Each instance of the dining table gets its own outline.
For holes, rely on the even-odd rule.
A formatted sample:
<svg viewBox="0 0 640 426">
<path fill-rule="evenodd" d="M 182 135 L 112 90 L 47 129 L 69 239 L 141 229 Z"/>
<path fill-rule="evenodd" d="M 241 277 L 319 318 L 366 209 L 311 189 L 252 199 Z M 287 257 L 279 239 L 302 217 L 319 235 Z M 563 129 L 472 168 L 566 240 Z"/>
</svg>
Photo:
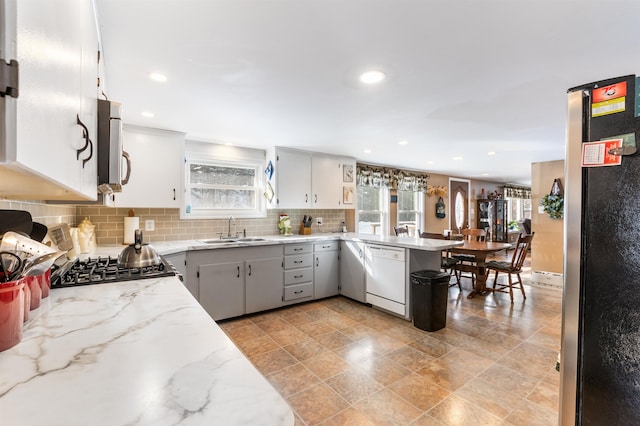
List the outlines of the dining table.
<svg viewBox="0 0 640 426">
<path fill-rule="evenodd" d="M 475 256 L 476 270 L 476 281 L 475 288 L 466 297 L 470 299 L 473 298 L 477 295 L 487 295 L 491 290 L 486 287 L 487 276 L 486 265 L 486 258 L 491 253 L 511 248 L 511 244 L 508 243 L 465 240 L 463 245 L 457 246 L 450 249 L 452 254 L 467 254 Z"/>
</svg>

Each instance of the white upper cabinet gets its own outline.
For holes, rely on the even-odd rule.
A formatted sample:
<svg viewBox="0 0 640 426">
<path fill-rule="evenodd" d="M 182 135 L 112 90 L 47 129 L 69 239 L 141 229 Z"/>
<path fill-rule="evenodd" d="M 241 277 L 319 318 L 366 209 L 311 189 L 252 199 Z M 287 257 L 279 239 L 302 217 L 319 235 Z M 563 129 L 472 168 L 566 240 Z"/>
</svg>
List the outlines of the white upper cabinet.
<svg viewBox="0 0 640 426">
<path fill-rule="evenodd" d="M 275 150 L 274 175 L 271 181 L 275 194 L 270 206 L 274 208 L 289 208 L 302 209 L 306 208 L 335 209 L 354 208 L 353 197 L 355 190 L 355 180 L 354 175 L 356 162 L 354 158 L 329 155 L 276 147 Z M 345 189 L 348 193 L 345 197 Z"/>
<path fill-rule="evenodd" d="M 15 134 L 8 135 L 1 143 L 0 195 L 49 199 L 97 199 L 97 165 L 96 160 L 97 114 L 98 36 L 92 0 L 42 0 L 20 1 L 10 0 L 3 3 L 4 11 L 15 26 L 7 25 L 3 30 L 6 38 L 16 37 L 15 59 L 19 61 L 19 97 L 7 107 L 15 109 L 15 129 Z M 11 111 L 4 114 L 10 120 Z"/>
<path fill-rule="evenodd" d="M 311 208 L 311 156 L 307 152 L 282 149 L 276 149 L 276 153 L 275 170 L 274 175 L 276 179 L 275 197 L 272 202 L 276 208 Z"/>
<path fill-rule="evenodd" d="M 181 180 L 182 164 L 184 156 L 185 133 L 125 125 L 123 131 L 123 148 L 129 155 L 131 159 L 131 172 L 128 184 L 124 185 L 121 193 L 112 194 L 116 207 L 180 208 L 181 203 Z"/>
</svg>

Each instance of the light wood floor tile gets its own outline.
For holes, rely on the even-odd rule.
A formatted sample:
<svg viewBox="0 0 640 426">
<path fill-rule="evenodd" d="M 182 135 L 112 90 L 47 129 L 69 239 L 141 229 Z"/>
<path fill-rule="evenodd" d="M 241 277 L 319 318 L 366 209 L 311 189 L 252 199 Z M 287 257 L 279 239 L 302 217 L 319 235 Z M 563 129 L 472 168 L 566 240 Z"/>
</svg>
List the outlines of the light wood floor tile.
<svg viewBox="0 0 640 426">
<path fill-rule="evenodd" d="M 337 394 L 326 384 L 320 383 L 287 399 L 289 403 L 294 410 L 307 425 L 316 425 L 344 410 L 349 407 L 349 404 Z"/>
</svg>

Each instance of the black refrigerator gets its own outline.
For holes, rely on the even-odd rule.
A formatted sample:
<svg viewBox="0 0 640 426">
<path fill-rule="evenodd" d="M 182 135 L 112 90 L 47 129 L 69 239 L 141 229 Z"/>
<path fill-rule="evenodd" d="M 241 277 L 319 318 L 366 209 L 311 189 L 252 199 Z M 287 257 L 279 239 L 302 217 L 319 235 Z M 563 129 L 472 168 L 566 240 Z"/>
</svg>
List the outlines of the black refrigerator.
<svg viewBox="0 0 640 426">
<path fill-rule="evenodd" d="M 568 90 L 568 119 L 565 170 L 564 273 L 560 400 L 560 425 L 640 425 L 640 153 L 636 151 L 636 144 L 640 144 L 640 126 L 638 98 L 638 80 L 634 74 L 578 86 Z"/>
</svg>

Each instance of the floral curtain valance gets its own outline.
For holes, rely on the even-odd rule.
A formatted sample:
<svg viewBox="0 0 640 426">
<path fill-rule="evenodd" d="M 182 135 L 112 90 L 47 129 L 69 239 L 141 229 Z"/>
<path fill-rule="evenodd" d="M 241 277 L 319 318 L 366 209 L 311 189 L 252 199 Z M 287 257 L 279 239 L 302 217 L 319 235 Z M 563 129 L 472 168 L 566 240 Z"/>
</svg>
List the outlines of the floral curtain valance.
<svg viewBox="0 0 640 426">
<path fill-rule="evenodd" d="M 404 170 L 357 163 L 357 186 L 383 187 L 400 190 L 426 192 L 429 175 Z"/>
<path fill-rule="evenodd" d="M 504 186 L 504 198 L 512 198 L 531 199 L 531 188 L 512 186 Z"/>
</svg>

